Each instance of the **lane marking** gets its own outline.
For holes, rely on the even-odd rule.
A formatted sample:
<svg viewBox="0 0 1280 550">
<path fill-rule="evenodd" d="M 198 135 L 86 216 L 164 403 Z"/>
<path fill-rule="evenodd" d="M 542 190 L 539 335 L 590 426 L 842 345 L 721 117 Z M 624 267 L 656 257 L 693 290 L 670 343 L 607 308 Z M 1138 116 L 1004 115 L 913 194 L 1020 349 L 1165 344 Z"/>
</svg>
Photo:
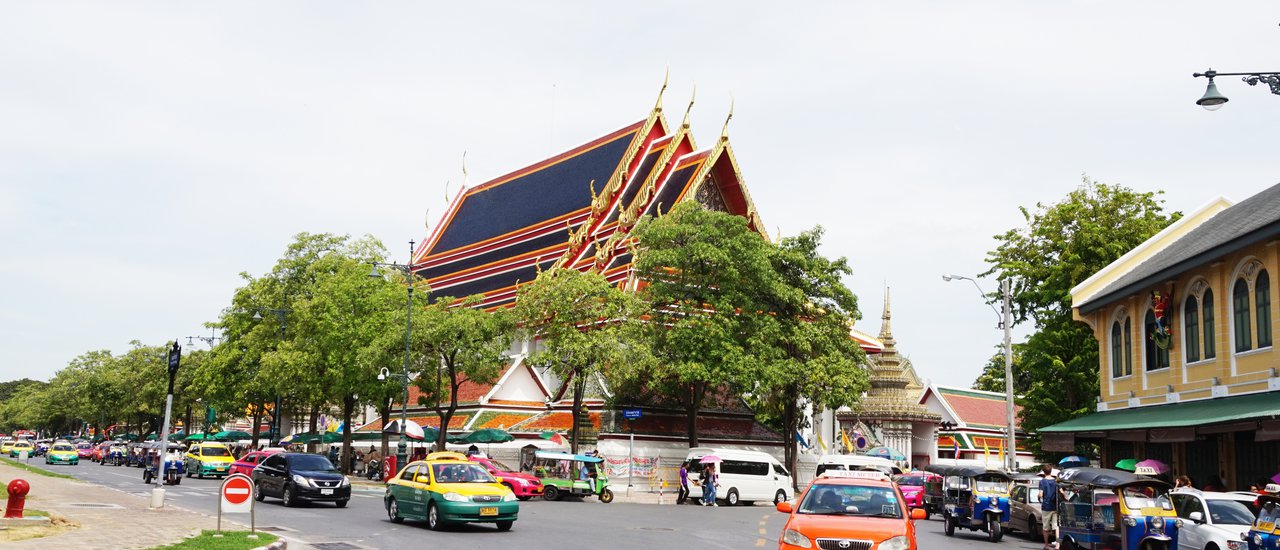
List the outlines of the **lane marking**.
<svg viewBox="0 0 1280 550">
<path fill-rule="evenodd" d="M 762 538 L 758 538 L 755 545 L 757 547 L 764 547 L 766 543 L 766 540 Z"/>
<path fill-rule="evenodd" d="M 766 529 L 762 528 L 758 530 L 758 533 L 761 535 L 766 535 L 767 533 Z"/>
</svg>

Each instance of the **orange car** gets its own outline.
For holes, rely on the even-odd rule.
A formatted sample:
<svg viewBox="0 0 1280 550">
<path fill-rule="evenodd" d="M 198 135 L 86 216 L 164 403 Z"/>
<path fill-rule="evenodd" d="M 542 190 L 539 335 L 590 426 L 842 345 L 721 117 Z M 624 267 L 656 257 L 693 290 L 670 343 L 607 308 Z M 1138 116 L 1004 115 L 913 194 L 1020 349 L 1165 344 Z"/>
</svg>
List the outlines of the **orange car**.
<svg viewBox="0 0 1280 550">
<path fill-rule="evenodd" d="M 779 542 L 779 550 L 825 548 L 866 548 L 870 550 L 917 550 L 914 520 L 925 518 L 924 509 L 909 509 L 896 485 L 882 474 L 867 472 L 837 472 L 833 475 L 825 474 L 814 481 L 798 499 L 777 504 L 778 511 L 790 514 Z"/>
</svg>

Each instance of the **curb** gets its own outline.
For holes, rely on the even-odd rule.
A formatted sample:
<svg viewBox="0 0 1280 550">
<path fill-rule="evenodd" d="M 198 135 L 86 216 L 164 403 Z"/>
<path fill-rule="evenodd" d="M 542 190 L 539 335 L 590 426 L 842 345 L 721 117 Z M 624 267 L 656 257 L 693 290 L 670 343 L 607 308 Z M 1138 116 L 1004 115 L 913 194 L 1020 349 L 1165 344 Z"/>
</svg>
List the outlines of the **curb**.
<svg viewBox="0 0 1280 550">
<path fill-rule="evenodd" d="M 282 539 L 269 545 L 255 548 L 252 550 L 282 550 L 287 548 L 287 543 Z"/>
</svg>

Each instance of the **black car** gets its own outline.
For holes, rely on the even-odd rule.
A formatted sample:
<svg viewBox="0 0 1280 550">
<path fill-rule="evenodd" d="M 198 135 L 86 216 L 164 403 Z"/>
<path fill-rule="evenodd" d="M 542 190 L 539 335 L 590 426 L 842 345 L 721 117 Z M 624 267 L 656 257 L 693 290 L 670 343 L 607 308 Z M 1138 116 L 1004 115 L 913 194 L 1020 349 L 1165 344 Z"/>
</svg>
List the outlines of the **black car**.
<svg viewBox="0 0 1280 550">
<path fill-rule="evenodd" d="M 325 456 L 303 453 L 278 453 L 267 457 L 253 470 L 252 477 L 255 483 L 254 498 L 260 502 L 267 496 L 282 498 L 284 506 L 293 506 L 303 501 L 314 502 L 334 502 L 338 508 L 345 507 L 350 498 L 351 490 L 350 481 L 334 467 Z"/>
</svg>

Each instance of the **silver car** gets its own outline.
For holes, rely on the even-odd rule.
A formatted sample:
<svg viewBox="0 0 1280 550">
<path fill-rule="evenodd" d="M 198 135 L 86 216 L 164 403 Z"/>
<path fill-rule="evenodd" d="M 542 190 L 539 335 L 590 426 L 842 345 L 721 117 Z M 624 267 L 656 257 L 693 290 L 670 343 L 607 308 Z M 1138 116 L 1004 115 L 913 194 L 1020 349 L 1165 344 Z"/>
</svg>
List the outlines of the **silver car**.
<svg viewBox="0 0 1280 550">
<path fill-rule="evenodd" d="M 1041 507 L 1041 494 L 1037 481 L 1033 483 L 1020 480 L 1013 487 L 1010 497 L 1010 514 L 1009 529 L 1025 533 L 1030 540 L 1037 541 L 1042 540 L 1043 514 Z"/>
</svg>

